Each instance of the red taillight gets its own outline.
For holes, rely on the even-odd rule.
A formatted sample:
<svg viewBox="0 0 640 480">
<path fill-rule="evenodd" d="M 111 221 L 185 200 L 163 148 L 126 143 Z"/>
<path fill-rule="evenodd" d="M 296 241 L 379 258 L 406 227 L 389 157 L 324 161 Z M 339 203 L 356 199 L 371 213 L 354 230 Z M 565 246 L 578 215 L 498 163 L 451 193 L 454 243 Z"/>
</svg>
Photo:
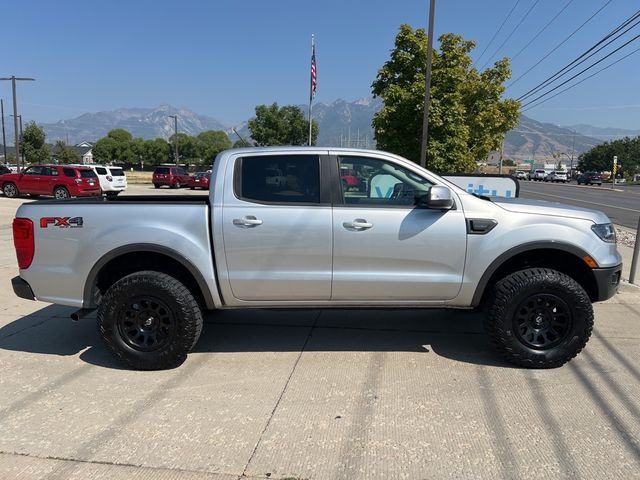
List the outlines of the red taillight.
<svg viewBox="0 0 640 480">
<path fill-rule="evenodd" d="M 26 269 L 31 265 L 34 255 L 35 250 L 33 222 L 29 219 L 21 218 L 15 218 L 13 221 L 13 230 L 14 244 L 16 251 L 18 263 L 20 269 Z"/>
</svg>

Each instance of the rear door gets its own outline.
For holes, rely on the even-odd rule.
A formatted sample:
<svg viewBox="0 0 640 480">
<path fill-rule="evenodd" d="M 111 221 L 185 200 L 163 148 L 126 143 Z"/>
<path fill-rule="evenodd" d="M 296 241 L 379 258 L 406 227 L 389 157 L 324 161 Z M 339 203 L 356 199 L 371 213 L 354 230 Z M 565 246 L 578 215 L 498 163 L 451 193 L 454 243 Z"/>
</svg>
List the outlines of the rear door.
<svg viewBox="0 0 640 480">
<path fill-rule="evenodd" d="M 223 209 L 223 235 L 228 279 L 233 297 L 245 301 L 280 301 L 329 300 L 331 295 L 332 248 L 332 211 L 329 193 L 321 191 L 321 174 L 320 155 L 297 153 L 247 155 L 237 159 L 226 175 L 233 175 L 233 185 L 226 184 Z M 273 182 L 273 170 L 282 171 L 282 181 Z"/>
<path fill-rule="evenodd" d="M 416 207 L 416 198 L 426 194 L 434 183 L 394 160 L 383 157 L 350 155 L 337 157 L 333 165 L 335 187 L 341 192 L 338 201 L 334 206 L 334 256 L 332 300 L 343 301 L 409 301 L 413 302 L 445 300 L 455 298 L 461 288 L 466 251 L 466 221 L 459 201 L 456 209 L 445 211 Z M 357 188 L 349 187 L 342 181 L 339 172 L 348 169 L 358 177 Z"/>
</svg>

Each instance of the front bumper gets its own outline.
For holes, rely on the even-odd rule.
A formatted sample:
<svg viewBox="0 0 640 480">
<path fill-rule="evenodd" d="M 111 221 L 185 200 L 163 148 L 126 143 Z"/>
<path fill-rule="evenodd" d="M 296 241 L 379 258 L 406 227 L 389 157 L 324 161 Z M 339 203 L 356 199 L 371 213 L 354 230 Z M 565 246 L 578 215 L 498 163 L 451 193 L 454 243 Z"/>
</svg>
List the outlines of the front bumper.
<svg viewBox="0 0 640 480">
<path fill-rule="evenodd" d="M 11 282 L 14 292 L 18 297 L 30 300 L 35 300 L 35 296 L 28 282 L 27 282 L 20 277 L 19 276 L 12 278 Z"/>
<path fill-rule="evenodd" d="M 617 292 L 620 284 L 622 272 L 622 264 L 613 267 L 593 269 L 593 271 L 597 286 L 597 298 L 593 301 L 604 301 L 614 296 Z"/>
</svg>

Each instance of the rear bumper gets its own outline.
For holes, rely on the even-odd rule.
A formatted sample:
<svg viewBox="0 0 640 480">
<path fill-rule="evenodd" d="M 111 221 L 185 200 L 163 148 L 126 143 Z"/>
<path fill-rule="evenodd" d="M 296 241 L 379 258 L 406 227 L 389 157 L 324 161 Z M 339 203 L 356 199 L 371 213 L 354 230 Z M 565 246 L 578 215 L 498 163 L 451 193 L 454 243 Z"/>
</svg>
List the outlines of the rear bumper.
<svg viewBox="0 0 640 480">
<path fill-rule="evenodd" d="M 14 292 L 18 297 L 30 300 L 35 300 L 35 296 L 28 282 L 27 282 L 20 277 L 19 276 L 12 278 L 11 282 Z"/>
<path fill-rule="evenodd" d="M 614 296 L 617 292 L 620 284 L 622 271 L 622 264 L 613 267 L 593 269 L 593 271 L 597 286 L 597 297 L 594 301 L 604 301 Z"/>
</svg>

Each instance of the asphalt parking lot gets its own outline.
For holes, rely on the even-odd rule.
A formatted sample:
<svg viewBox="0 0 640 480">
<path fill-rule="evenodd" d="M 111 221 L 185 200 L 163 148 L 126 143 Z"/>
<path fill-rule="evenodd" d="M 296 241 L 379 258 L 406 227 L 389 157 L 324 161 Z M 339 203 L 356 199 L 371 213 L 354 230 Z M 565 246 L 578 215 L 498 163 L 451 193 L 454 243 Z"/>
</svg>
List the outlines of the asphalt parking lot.
<svg viewBox="0 0 640 480">
<path fill-rule="evenodd" d="M 202 338 L 184 365 L 172 371 L 142 372 L 122 370 L 98 340 L 94 314 L 74 324 L 69 318 L 72 309 L 15 298 L 9 280 L 18 273 L 9 225 L 20 201 L 0 197 L 0 472 L 0 479 L 241 479 L 397 479 L 640 478 L 640 290 L 626 283 L 614 299 L 595 305 L 596 327 L 587 348 L 573 361 L 558 370 L 537 371 L 514 368 L 497 357 L 481 329 L 481 313 L 454 311 L 395 310 L 240 311 L 208 313 Z M 146 186 L 131 186 L 129 193 L 159 193 Z M 191 192 L 161 189 L 164 195 Z"/>
</svg>

